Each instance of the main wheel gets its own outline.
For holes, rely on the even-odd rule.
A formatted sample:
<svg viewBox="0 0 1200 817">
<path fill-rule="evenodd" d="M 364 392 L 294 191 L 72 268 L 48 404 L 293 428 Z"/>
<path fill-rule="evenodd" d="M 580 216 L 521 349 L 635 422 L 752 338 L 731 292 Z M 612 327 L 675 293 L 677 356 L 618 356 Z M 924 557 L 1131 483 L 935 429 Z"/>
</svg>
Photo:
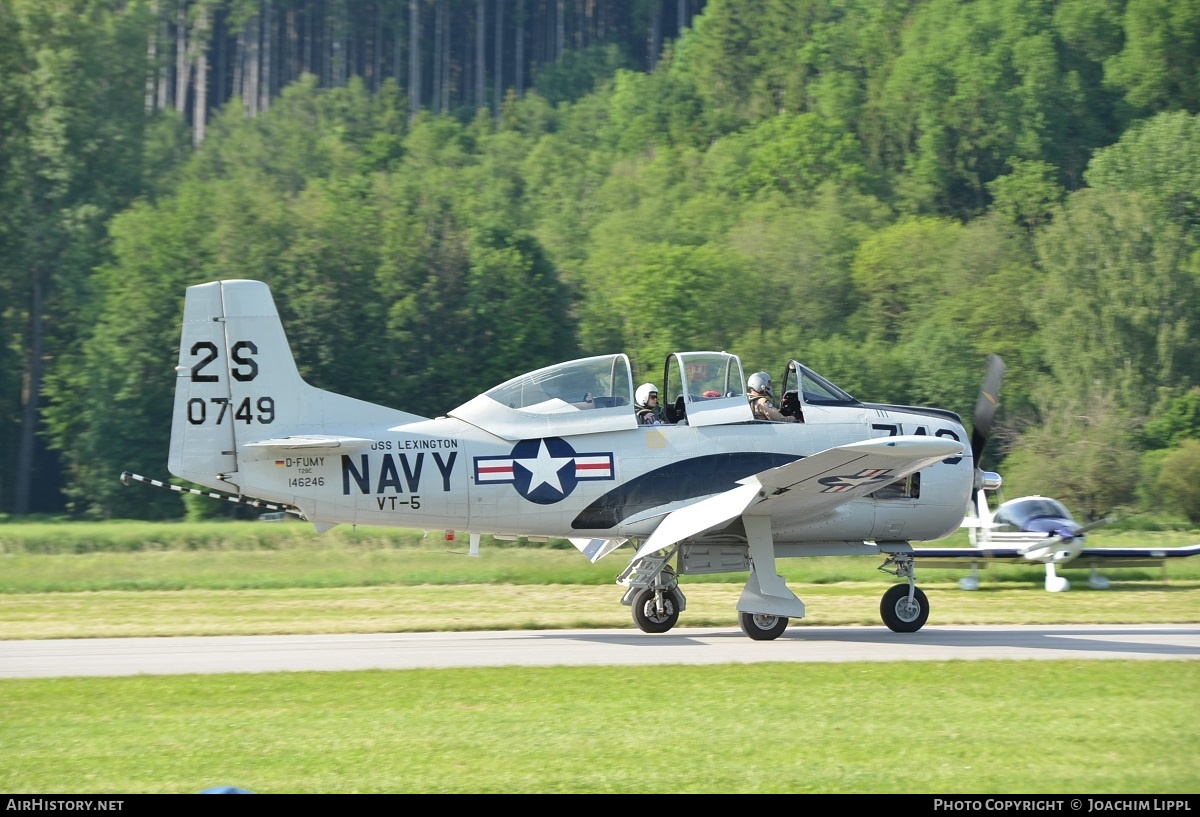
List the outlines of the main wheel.
<svg viewBox="0 0 1200 817">
<path fill-rule="evenodd" d="M 894 632 L 917 632 L 926 622 L 929 615 L 929 604 L 925 593 L 919 588 L 913 588 L 913 599 L 908 599 L 908 584 L 896 584 L 889 588 L 882 598 L 880 605 L 880 614 L 886 626 Z"/>
<path fill-rule="evenodd" d="M 777 638 L 783 633 L 789 622 L 787 617 L 771 615 L 739 612 L 739 625 L 743 632 L 750 638 L 754 640 L 773 640 Z"/>
<path fill-rule="evenodd" d="M 644 588 L 635 597 L 631 606 L 634 621 L 644 633 L 665 633 L 676 625 L 680 612 L 680 604 L 674 588 L 663 592 L 663 609 L 661 615 L 658 611 L 653 588 Z"/>
</svg>

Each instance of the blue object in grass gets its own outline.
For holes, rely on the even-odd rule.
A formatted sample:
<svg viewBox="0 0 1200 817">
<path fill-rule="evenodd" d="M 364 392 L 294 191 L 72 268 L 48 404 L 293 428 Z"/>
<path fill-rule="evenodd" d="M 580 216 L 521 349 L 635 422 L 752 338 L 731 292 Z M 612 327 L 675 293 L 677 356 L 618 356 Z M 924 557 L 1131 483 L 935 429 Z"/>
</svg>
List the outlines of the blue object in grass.
<svg viewBox="0 0 1200 817">
<path fill-rule="evenodd" d="M 234 786 L 218 786 L 208 788 L 198 793 L 203 794 L 252 794 L 252 791 Z"/>
</svg>

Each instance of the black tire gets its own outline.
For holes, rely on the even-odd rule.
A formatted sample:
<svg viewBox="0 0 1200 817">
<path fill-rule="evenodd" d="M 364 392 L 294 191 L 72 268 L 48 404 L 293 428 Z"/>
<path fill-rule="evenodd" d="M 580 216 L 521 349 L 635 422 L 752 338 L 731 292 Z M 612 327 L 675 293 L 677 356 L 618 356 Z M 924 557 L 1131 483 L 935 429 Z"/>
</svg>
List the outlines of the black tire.
<svg viewBox="0 0 1200 817">
<path fill-rule="evenodd" d="M 663 614 L 658 614 L 653 588 L 643 588 L 635 597 L 631 606 L 634 621 L 644 633 L 664 633 L 676 626 L 680 613 L 680 601 L 674 588 L 663 592 Z"/>
<path fill-rule="evenodd" d="M 896 584 L 889 588 L 882 598 L 880 605 L 880 614 L 885 625 L 893 631 L 909 633 L 918 631 L 923 627 L 929 617 L 929 604 L 926 594 L 919 588 L 914 588 L 912 606 L 908 601 L 908 584 Z"/>
<path fill-rule="evenodd" d="M 789 617 L 739 612 L 739 625 L 745 635 L 754 640 L 773 640 L 779 637 L 785 630 L 789 622 Z"/>
</svg>

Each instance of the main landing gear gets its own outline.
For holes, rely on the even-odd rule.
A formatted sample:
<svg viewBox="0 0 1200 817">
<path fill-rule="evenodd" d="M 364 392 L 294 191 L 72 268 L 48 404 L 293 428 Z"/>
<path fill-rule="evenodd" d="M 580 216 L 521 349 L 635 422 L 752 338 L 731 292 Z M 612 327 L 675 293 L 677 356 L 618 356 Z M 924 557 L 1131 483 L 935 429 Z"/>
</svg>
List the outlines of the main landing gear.
<svg viewBox="0 0 1200 817">
<path fill-rule="evenodd" d="M 744 634 L 754 640 L 774 640 L 782 634 L 788 625 L 790 619 L 784 616 L 739 612 L 739 625 Z"/>
<path fill-rule="evenodd" d="M 657 597 L 653 587 L 642 588 L 634 597 L 631 605 L 634 622 L 645 633 L 664 633 L 673 628 L 678 621 L 683 602 L 682 596 L 676 587 L 660 592 Z"/>
<path fill-rule="evenodd" d="M 632 562 L 618 578 L 617 583 L 629 588 L 621 602 L 630 606 L 635 624 L 644 632 L 657 634 L 667 632 L 677 624 L 680 614 L 686 607 L 686 598 L 678 586 L 678 579 L 675 571 L 667 562 L 674 553 L 673 549 L 667 553 L 652 554 Z"/>
</svg>

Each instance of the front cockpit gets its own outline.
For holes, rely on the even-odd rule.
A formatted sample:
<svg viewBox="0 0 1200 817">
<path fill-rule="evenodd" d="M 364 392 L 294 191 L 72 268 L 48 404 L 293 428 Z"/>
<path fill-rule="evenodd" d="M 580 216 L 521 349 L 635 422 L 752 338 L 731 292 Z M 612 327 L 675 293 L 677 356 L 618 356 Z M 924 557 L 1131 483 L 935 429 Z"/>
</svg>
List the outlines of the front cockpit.
<svg viewBox="0 0 1200 817">
<path fill-rule="evenodd" d="M 790 360 L 785 372 L 779 396 L 781 413 L 787 416 L 795 416 L 802 422 L 812 415 L 805 412 L 805 406 L 862 406 L 859 401 L 843 390 L 811 369 L 795 360 Z"/>
</svg>

